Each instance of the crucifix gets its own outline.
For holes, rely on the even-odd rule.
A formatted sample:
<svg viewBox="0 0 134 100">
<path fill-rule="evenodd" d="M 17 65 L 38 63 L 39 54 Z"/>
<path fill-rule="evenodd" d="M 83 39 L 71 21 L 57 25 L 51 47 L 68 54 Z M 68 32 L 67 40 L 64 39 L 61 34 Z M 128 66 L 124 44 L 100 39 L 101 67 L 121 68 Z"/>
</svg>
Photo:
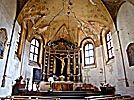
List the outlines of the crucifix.
<svg viewBox="0 0 134 100">
<path fill-rule="evenodd" d="M 62 67 L 61 70 L 61 76 L 63 74 L 63 70 L 64 70 L 65 63 L 64 59 L 68 57 L 67 56 L 65 57 L 60 57 L 54 56 L 59 59 L 60 59 Z"/>
</svg>

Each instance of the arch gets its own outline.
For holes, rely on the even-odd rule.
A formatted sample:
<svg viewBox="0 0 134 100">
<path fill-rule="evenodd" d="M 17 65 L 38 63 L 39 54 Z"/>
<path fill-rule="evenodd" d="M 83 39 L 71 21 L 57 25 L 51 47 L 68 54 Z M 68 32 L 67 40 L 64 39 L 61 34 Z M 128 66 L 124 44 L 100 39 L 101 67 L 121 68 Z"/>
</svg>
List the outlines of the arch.
<svg viewBox="0 0 134 100">
<path fill-rule="evenodd" d="M 101 0 L 97 0 L 95 1 L 95 5 L 92 4 L 91 1 L 83 0 L 85 1 L 77 1 L 73 0 L 69 2 L 65 0 L 57 1 L 46 0 L 45 2 L 41 1 L 38 2 L 34 0 L 30 0 L 32 1 L 26 3 L 18 17 L 18 22 L 21 23 L 26 20 L 31 20 L 35 23 L 32 23 L 31 28 L 28 33 L 29 35 L 33 35 L 38 29 L 39 28 L 47 29 L 40 34 L 47 34 L 46 37 L 49 41 L 52 37 L 53 39 L 54 34 L 58 32 L 58 29 L 54 30 L 53 27 L 59 28 L 60 29 L 62 23 L 60 22 L 63 21 L 64 21 L 65 25 L 67 23 L 68 15 L 71 19 L 72 20 L 76 20 L 73 22 L 73 25 L 70 20 L 71 26 L 72 24 L 73 26 L 75 21 L 76 25 L 77 23 L 76 27 L 78 27 L 80 23 L 78 22 L 87 21 L 85 22 L 91 21 L 101 23 L 108 27 L 112 30 L 113 26 L 113 21 L 108 11 L 104 5 Z M 76 37 L 74 40 L 74 37 L 79 33 L 76 32 L 73 34 L 70 34 L 75 36 L 72 38 L 72 41 L 77 42 L 77 41 Z M 69 30 L 73 30 L 75 28 L 73 27 Z M 25 14 L 26 12 L 27 16 L 23 15 L 24 12 Z M 83 9 L 78 8 L 80 7 L 81 5 Z M 41 7 L 41 9 L 39 9 L 37 8 Z M 55 4 L 53 3 L 51 2 L 55 2 Z M 56 8 L 57 6 L 57 9 L 53 9 Z M 37 6 L 34 5 L 37 4 Z M 28 12 L 29 10 L 30 14 Z M 69 14 L 67 13 L 68 11 L 69 13 Z M 47 28 L 44 27 L 48 26 L 47 27 Z M 68 8 L 65 7 L 70 7 Z M 106 16 L 103 15 L 105 14 Z M 82 6 L 81 4 L 82 2 Z M 77 31 L 76 29 L 75 31 Z M 73 31 L 71 32 L 73 33 Z M 52 31 L 52 35 L 51 33 Z M 67 32 L 66 34 L 68 34 Z M 74 35 L 75 33 L 76 35 Z M 78 9 L 80 10 L 77 10 Z M 49 27 L 50 26 L 52 27 Z M 37 30 L 36 29 L 37 27 Z"/>
<path fill-rule="evenodd" d="M 86 42 L 90 42 L 94 44 L 95 46 L 95 44 L 94 40 L 90 37 L 87 37 L 83 39 L 80 44 L 80 48 L 81 46 L 82 48 L 85 43 Z"/>
<path fill-rule="evenodd" d="M 96 59 L 95 54 L 96 56 L 95 51 L 95 46 L 96 48 L 94 40 L 90 37 L 86 37 L 88 38 L 84 38 L 81 42 L 80 46 L 81 50 L 81 54 L 82 66 L 85 67 L 89 67 L 87 68 L 95 67 L 96 63 L 95 57 Z M 89 64 L 85 66 L 85 53 L 84 46 L 87 44 L 92 44 L 93 46 L 93 53 L 94 63 L 90 64 Z M 88 66 L 92 66 L 90 67 Z"/>
<path fill-rule="evenodd" d="M 37 39 L 38 40 L 40 44 L 39 49 L 39 53 L 38 62 L 37 62 L 41 67 L 42 63 L 42 59 L 41 59 L 43 56 L 44 44 L 45 44 L 43 39 L 41 35 L 37 34 L 33 34 L 29 41 L 30 43 L 32 40 L 33 39 Z"/>
</svg>

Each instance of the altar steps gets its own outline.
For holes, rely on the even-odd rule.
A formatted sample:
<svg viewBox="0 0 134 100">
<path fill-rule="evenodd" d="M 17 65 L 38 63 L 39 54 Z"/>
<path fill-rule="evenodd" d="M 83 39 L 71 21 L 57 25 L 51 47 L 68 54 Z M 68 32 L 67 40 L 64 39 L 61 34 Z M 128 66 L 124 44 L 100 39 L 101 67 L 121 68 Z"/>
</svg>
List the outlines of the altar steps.
<svg viewBox="0 0 134 100">
<path fill-rule="evenodd" d="M 134 97 L 132 97 L 128 95 L 122 95 L 116 94 L 118 95 L 96 95 L 82 96 L 62 96 L 64 95 L 58 96 L 51 96 L 53 95 L 49 96 L 27 96 L 29 95 L 25 96 L 18 96 L 20 95 L 17 96 L 13 95 L 15 96 L 4 97 L 0 97 L 0 100 L 33 100 L 37 99 L 42 100 L 134 100 Z"/>
<path fill-rule="evenodd" d="M 78 85 L 74 84 L 73 89 L 75 85 L 76 87 L 76 88 L 72 90 L 74 91 L 69 91 L 70 87 L 64 87 L 67 86 L 62 84 L 60 87 L 59 91 L 48 91 L 48 89 L 45 90 L 47 91 L 42 90 L 44 91 L 39 90 L 35 91 L 29 91 L 24 88 L 25 89 L 19 89 L 18 93 L 18 97 L 13 94 L 14 99 L 13 97 L 12 100 L 16 99 L 17 100 L 24 99 L 22 100 L 35 99 L 52 100 L 134 100 L 131 96 L 115 95 L 115 91 L 112 91 L 111 93 L 111 87 L 110 90 L 108 89 L 106 89 L 107 91 L 99 91 L 99 89 L 91 84 L 82 84 Z M 6 100 L 4 99 L 3 99 L 1 100 Z M 105 90 L 105 88 L 103 89 L 104 90 Z M 65 90 L 67 89 L 68 91 Z"/>
</svg>

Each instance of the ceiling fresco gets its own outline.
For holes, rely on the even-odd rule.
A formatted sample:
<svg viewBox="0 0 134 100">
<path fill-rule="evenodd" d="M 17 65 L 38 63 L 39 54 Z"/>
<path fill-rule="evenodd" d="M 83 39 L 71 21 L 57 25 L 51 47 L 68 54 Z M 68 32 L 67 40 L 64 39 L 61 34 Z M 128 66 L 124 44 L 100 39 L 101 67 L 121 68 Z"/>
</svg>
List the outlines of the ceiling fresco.
<svg viewBox="0 0 134 100">
<path fill-rule="evenodd" d="M 118 12 L 119 8 L 123 2 L 127 1 L 131 3 L 134 5 L 134 0 L 102 0 L 102 1 L 103 2 L 109 11 L 113 19 L 114 18 L 115 19 L 117 12 Z M 25 5 L 28 0 L 17 0 L 17 14 L 19 14 L 20 11 L 20 12 L 24 5 Z M 37 2 L 38 0 L 36 0 Z M 40 0 L 39 0 L 40 1 Z"/>
<path fill-rule="evenodd" d="M 31 39 L 33 34 L 38 34 L 42 36 L 46 42 L 48 41 L 55 42 L 53 41 L 58 41 L 59 39 L 63 39 L 70 42 L 74 44 L 76 43 L 80 44 L 79 43 L 83 38 L 90 37 L 94 40 L 95 44 L 98 45 L 100 44 L 100 34 L 102 29 L 107 28 L 110 30 L 113 28 L 113 21 L 115 21 L 116 15 L 120 6 L 124 1 L 122 0 L 102 0 L 104 1 L 98 0 L 27 0 L 18 0 L 18 9 L 17 13 L 18 15 L 18 19 L 17 19 L 20 25 L 24 24 L 23 25 L 24 29 L 28 29 L 28 33 L 27 38 L 29 40 Z"/>
</svg>

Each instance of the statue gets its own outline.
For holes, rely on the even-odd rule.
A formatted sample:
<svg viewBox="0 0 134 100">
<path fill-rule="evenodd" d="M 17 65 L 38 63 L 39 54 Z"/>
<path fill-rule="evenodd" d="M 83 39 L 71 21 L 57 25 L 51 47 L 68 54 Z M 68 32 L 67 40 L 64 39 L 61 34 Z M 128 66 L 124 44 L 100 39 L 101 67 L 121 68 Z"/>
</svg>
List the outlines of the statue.
<svg viewBox="0 0 134 100">
<path fill-rule="evenodd" d="M 65 63 L 64 59 L 68 57 L 60 57 L 54 56 L 57 58 L 61 60 L 61 66 L 62 64 L 61 72 L 61 76 L 63 74 L 63 70 L 64 70 Z"/>
</svg>

